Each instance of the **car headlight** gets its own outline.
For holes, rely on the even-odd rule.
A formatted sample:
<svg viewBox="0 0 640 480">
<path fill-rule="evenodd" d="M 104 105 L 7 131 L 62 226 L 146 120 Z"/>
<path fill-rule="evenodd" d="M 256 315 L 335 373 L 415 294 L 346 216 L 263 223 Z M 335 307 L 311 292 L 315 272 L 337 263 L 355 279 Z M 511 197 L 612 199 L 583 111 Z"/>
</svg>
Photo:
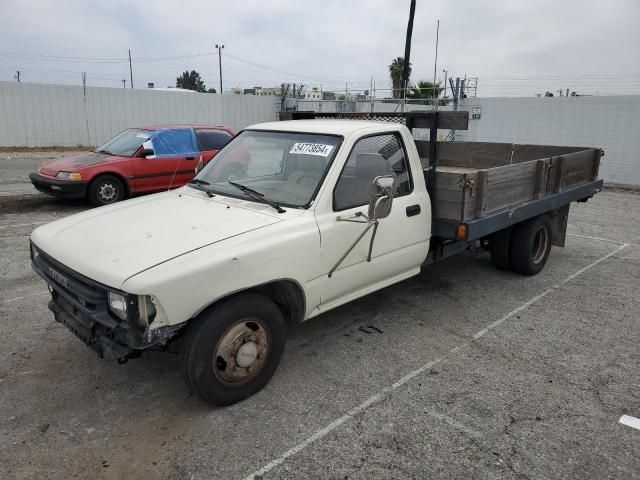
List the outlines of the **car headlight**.
<svg viewBox="0 0 640 480">
<path fill-rule="evenodd" d="M 65 180 L 82 180 L 82 177 L 80 173 L 76 172 L 70 172 L 60 171 L 56 174 L 56 178 L 62 179 Z"/>
<path fill-rule="evenodd" d="M 156 309 L 155 305 L 152 300 L 151 296 L 145 295 L 140 295 L 138 298 L 139 322 L 142 326 L 146 326 L 152 323 L 156 315 Z"/>
<path fill-rule="evenodd" d="M 39 254 L 38 250 L 36 248 L 32 242 L 30 246 L 31 250 L 31 257 L 34 262 L 36 261 Z"/>
<path fill-rule="evenodd" d="M 126 320 L 127 316 L 127 305 L 126 298 L 122 295 L 112 292 L 108 292 L 108 306 L 110 311 L 122 320 Z"/>
</svg>

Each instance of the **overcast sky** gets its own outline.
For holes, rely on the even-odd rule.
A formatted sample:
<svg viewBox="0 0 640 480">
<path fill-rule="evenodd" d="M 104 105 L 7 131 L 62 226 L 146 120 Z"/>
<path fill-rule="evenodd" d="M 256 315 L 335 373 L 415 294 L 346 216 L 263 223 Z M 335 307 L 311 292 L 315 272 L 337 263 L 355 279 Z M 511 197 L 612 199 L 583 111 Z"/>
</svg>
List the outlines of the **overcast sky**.
<svg viewBox="0 0 640 480">
<path fill-rule="evenodd" d="M 153 81 L 158 86 L 175 85 L 175 78 L 186 69 L 199 71 L 208 87 L 218 88 L 218 61 L 213 44 L 224 43 L 222 62 L 224 87 L 276 86 L 283 82 L 295 82 L 330 90 L 359 90 L 368 88 L 372 76 L 380 93 L 389 86 L 388 64 L 403 53 L 410 0 L 331 1 L 253 0 L 218 1 L 162 0 L 131 2 L 120 0 L 0 0 L 0 12 L 4 20 L 0 34 L 0 80 L 12 80 L 18 68 L 24 82 L 81 84 L 81 71 L 87 71 L 89 85 L 120 87 L 124 78 L 129 88 L 128 49 L 132 49 L 134 85 L 138 89 Z M 640 94 L 640 0 L 461 0 L 454 2 L 417 0 L 411 59 L 413 67 L 412 81 L 433 79 L 436 20 L 441 19 L 437 75 L 441 79 L 445 68 L 454 76 L 479 77 L 478 94 L 483 96 L 520 95 L 530 96 L 565 87 L 586 94 Z M 161 61 L 157 58 L 205 54 Z"/>
</svg>

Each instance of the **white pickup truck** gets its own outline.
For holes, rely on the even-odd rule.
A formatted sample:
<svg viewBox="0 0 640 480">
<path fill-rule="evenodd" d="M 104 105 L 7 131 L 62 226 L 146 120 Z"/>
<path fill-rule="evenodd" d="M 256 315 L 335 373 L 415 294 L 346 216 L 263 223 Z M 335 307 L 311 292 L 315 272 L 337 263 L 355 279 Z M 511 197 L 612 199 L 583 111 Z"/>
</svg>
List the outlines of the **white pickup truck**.
<svg viewBox="0 0 640 480">
<path fill-rule="evenodd" d="M 469 248 L 488 248 L 497 267 L 527 274 L 537 274 L 545 264 L 552 244 L 563 245 L 569 203 L 589 198 L 603 187 L 597 177 L 600 149 L 502 144 L 418 142 L 412 138 L 411 128 L 464 127 L 460 114 L 425 112 L 390 118 L 399 122 L 340 119 L 314 119 L 274 122 L 251 126 L 241 132 L 185 187 L 75 214 L 35 229 L 31 237 L 32 268 L 47 281 L 52 297 L 49 306 L 56 318 L 104 358 L 124 361 L 149 348 L 165 348 L 170 342 L 180 341 L 186 382 L 203 398 L 216 405 L 229 405 L 260 390 L 275 372 L 284 351 L 287 325 L 307 320 L 343 304 L 419 273 L 424 265 Z M 243 169 L 224 178 L 215 163 L 237 161 Z"/>
</svg>

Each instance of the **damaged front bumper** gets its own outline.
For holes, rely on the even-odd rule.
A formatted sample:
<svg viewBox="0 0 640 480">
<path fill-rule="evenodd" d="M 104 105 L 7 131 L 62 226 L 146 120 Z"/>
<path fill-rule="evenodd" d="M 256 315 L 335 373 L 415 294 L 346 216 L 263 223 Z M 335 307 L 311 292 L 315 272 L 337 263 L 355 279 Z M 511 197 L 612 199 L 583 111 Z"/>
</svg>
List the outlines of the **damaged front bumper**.
<svg viewBox="0 0 640 480">
<path fill-rule="evenodd" d="M 142 325 L 139 319 L 138 296 L 113 289 L 85 277 L 63 265 L 32 244 L 32 269 L 48 283 L 52 298 L 48 305 L 56 320 L 65 326 L 88 346 L 94 350 L 102 359 L 123 361 L 140 354 L 142 350 L 164 345 L 184 327 L 186 323 L 156 328 L 152 328 L 148 325 Z M 125 297 L 127 304 L 127 318 L 122 320 L 110 312 L 108 306 L 108 292 L 116 293 Z"/>
</svg>

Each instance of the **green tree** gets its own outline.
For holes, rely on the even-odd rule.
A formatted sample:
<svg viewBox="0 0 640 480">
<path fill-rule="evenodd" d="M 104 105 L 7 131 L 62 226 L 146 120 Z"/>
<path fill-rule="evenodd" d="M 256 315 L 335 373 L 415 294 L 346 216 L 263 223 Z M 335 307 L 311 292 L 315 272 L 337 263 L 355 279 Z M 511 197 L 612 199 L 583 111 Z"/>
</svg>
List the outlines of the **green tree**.
<svg viewBox="0 0 640 480">
<path fill-rule="evenodd" d="M 390 77 L 392 82 L 393 94 L 393 98 L 402 98 L 402 77 L 403 73 L 404 61 L 403 57 L 398 57 L 392 61 L 388 68 L 389 68 Z M 409 63 L 409 70 L 408 74 L 411 75 L 411 63 Z"/>
<path fill-rule="evenodd" d="M 217 93 L 216 89 L 214 88 L 209 88 L 207 91 L 207 93 Z"/>
<path fill-rule="evenodd" d="M 412 86 L 407 96 L 408 98 L 417 99 L 423 99 L 435 98 L 439 97 L 440 93 L 442 92 L 443 88 L 439 82 L 434 85 L 432 82 L 422 80 L 417 82 L 417 85 Z"/>
<path fill-rule="evenodd" d="M 185 89 L 192 90 L 199 92 L 205 92 L 206 88 L 204 83 L 201 78 L 199 73 L 194 70 L 190 72 L 186 71 L 180 76 L 176 78 L 176 87 Z"/>
</svg>

